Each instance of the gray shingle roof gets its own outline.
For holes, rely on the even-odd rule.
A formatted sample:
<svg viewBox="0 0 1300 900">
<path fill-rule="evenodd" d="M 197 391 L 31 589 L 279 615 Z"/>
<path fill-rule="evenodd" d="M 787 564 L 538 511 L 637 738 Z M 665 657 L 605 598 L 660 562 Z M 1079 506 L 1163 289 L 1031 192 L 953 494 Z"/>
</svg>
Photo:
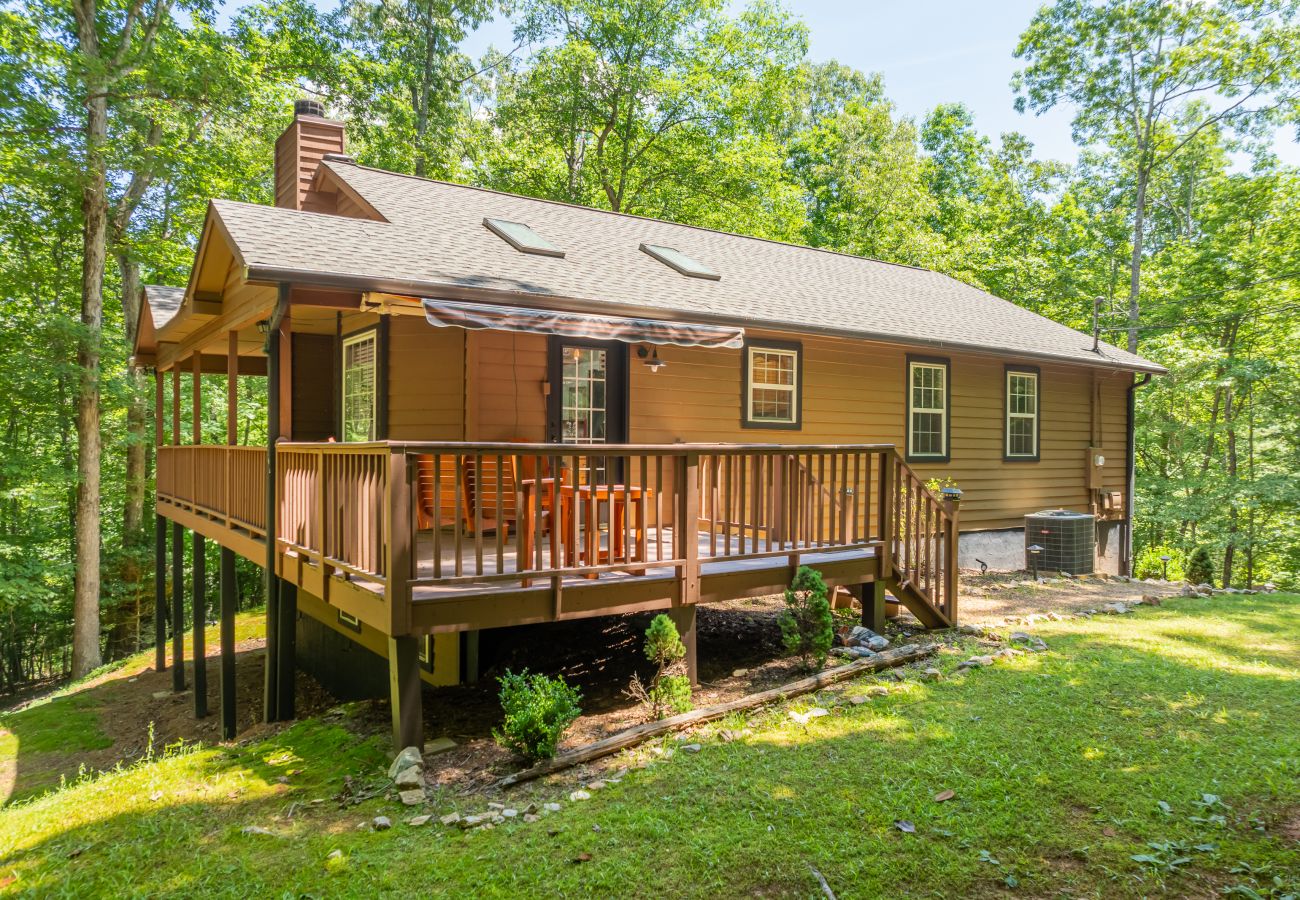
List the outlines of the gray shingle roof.
<svg viewBox="0 0 1300 900">
<path fill-rule="evenodd" d="M 837 253 L 380 171 L 330 159 L 323 163 L 389 221 L 377 222 L 216 200 L 213 207 L 254 278 L 290 277 L 293 272 L 317 272 L 325 282 L 402 293 L 472 299 L 506 295 L 514 303 L 761 326 L 779 330 L 835 333 L 940 348 L 963 348 L 1159 372 L 1162 367 L 1106 344 L 1094 355 L 1090 337 L 939 273 Z M 485 216 L 523 223 L 565 252 L 563 259 L 519 252 L 483 225 Z M 686 277 L 639 249 L 643 243 L 673 247 L 721 274 L 718 281 Z"/>
<path fill-rule="evenodd" d="M 155 329 L 160 329 L 176 315 L 179 310 L 186 291 L 185 287 L 179 287 L 156 285 L 145 285 L 144 293 Z"/>
</svg>

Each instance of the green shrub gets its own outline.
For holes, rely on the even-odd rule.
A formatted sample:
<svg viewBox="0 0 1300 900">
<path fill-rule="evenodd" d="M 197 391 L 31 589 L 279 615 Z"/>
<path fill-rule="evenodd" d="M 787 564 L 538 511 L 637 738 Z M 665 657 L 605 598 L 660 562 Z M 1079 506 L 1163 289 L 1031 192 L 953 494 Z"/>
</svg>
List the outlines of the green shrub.
<svg viewBox="0 0 1300 900">
<path fill-rule="evenodd" d="M 686 651 L 675 625 L 668 615 L 657 614 L 646 631 L 644 650 L 647 659 L 656 664 L 656 671 L 647 687 L 635 673 L 628 691 L 628 695 L 649 707 L 653 719 L 660 719 L 670 713 L 685 712 L 691 708 L 691 689 L 689 676 L 669 673 L 685 658 Z"/>
<path fill-rule="evenodd" d="M 822 668 L 834 639 L 833 618 L 829 602 L 829 592 L 820 574 L 809 567 L 800 567 L 790 587 L 784 594 L 786 607 L 779 616 L 778 622 L 787 652 L 800 657 L 806 668 Z"/>
<path fill-rule="evenodd" d="M 1207 547 L 1201 545 L 1194 549 L 1186 567 L 1186 581 L 1192 585 L 1205 584 L 1212 584 L 1214 576 L 1214 565 Z"/>
<path fill-rule="evenodd" d="M 1163 554 L 1170 556 L 1167 568 L 1169 581 L 1181 581 L 1185 576 L 1185 557 L 1182 551 L 1165 546 L 1146 547 L 1137 556 L 1134 563 L 1134 577 L 1143 579 L 1148 578 L 1161 578 L 1165 570 L 1160 558 Z"/>
<path fill-rule="evenodd" d="M 504 715 L 501 728 L 492 732 L 497 743 L 532 761 L 553 757 L 564 732 L 580 714 L 581 693 L 566 683 L 562 677 L 550 678 L 542 674 L 530 674 L 526 669 L 516 675 L 508 670 L 499 680 L 501 685 L 500 700 Z"/>
</svg>

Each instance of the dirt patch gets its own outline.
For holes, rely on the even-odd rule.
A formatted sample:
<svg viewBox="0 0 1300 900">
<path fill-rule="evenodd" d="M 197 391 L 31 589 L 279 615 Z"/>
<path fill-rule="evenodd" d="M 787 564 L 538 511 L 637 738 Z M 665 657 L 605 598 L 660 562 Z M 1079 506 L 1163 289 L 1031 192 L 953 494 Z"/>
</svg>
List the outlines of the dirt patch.
<svg viewBox="0 0 1300 900">
<path fill-rule="evenodd" d="M 1279 820 L 1277 831 L 1284 839 L 1296 844 L 1300 844 L 1300 806 L 1294 806 L 1284 810 Z"/>
<path fill-rule="evenodd" d="M 1011 617 L 1039 613 L 1077 613 L 1115 602 L 1138 602 L 1145 594 L 1161 598 L 1177 596 L 1183 587 L 1179 583 L 1151 581 L 1125 581 L 1105 576 L 1091 576 L 1066 579 L 1047 579 L 1047 583 L 1036 583 L 1027 572 L 961 576 L 959 618 L 966 623 L 996 622 Z"/>
</svg>

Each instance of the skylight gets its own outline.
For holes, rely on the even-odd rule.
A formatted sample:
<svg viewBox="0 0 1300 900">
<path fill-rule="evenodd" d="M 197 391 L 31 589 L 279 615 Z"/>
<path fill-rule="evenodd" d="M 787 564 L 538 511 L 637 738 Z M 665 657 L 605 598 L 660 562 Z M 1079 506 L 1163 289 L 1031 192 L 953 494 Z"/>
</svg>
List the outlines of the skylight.
<svg viewBox="0 0 1300 900">
<path fill-rule="evenodd" d="M 720 274 L 676 249 L 659 245 L 654 245 L 642 243 L 640 249 L 673 269 L 686 276 L 711 280 L 720 280 Z"/>
<path fill-rule="evenodd" d="M 517 250 L 524 253 L 563 258 L 566 253 L 542 237 L 525 224 L 492 218 L 484 218 L 483 224 Z"/>
</svg>

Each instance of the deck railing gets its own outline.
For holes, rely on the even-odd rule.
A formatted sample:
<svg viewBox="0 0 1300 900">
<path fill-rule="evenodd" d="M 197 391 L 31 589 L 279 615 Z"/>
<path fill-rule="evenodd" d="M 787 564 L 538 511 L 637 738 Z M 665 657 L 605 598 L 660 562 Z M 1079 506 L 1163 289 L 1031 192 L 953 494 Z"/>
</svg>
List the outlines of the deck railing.
<svg viewBox="0 0 1300 900">
<path fill-rule="evenodd" d="M 241 529 L 259 537 L 265 534 L 266 506 L 266 449 L 260 447 L 210 445 L 164 445 L 157 448 L 156 492 L 159 500 L 218 522 L 228 527 Z"/>
<path fill-rule="evenodd" d="M 376 442 L 360 444 L 279 444 L 276 453 L 277 544 L 329 576 L 338 575 L 370 585 L 397 611 L 414 589 L 552 583 L 558 589 L 563 579 L 630 577 L 670 573 L 681 581 L 684 602 L 698 597 L 700 574 L 746 560 L 782 557 L 793 567 L 809 555 L 856 551 L 875 554 L 881 576 L 894 575 L 900 584 L 951 619 L 955 611 L 955 509 L 928 489 L 890 445 L 604 445 Z M 256 534 L 265 522 L 265 449 L 216 446 L 159 447 L 158 498 Z"/>
</svg>

